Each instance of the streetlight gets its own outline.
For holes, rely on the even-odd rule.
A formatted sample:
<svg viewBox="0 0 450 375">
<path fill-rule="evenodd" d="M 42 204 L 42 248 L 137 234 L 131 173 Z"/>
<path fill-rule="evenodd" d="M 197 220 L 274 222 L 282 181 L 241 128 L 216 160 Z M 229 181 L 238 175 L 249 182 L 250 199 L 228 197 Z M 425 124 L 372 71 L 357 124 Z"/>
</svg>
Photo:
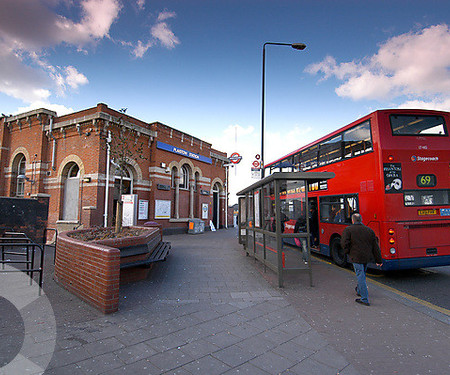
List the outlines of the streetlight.
<svg viewBox="0 0 450 375">
<path fill-rule="evenodd" d="M 261 127 L 261 174 L 262 172 L 261 178 L 264 178 L 265 173 L 264 156 L 264 128 L 265 106 L 265 49 L 266 45 L 274 45 L 289 46 L 297 50 L 304 50 L 307 46 L 303 43 L 284 43 L 270 42 L 266 42 L 263 46 L 263 54 L 262 77 L 262 104 Z"/>
</svg>

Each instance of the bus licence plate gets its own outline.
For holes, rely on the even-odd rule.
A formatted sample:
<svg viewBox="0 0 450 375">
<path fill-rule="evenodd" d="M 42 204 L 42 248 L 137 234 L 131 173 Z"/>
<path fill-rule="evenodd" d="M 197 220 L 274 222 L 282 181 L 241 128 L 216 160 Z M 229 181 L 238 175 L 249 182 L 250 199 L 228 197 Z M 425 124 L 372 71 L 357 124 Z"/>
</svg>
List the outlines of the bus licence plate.
<svg viewBox="0 0 450 375">
<path fill-rule="evenodd" d="M 437 215 L 437 210 L 435 209 L 421 209 L 423 210 L 418 210 L 418 215 L 422 216 L 427 215 Z"/>
</svg>

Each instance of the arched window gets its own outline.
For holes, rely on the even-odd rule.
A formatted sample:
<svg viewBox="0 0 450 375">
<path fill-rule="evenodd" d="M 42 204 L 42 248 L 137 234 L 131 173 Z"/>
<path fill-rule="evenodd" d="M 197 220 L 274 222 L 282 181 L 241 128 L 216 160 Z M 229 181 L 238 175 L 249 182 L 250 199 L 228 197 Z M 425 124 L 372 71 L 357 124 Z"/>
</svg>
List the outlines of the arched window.
<svg viewBox="0 0 450 375">
<path fill-rule="evenodd" d="M 75 163 L 73 163 L 68 171 L 67 177 L 70 178 L 75 178 L 79 177 L 79 166 Z"/>
<path fill-rule="evenodd" d="M 198 192 L 199 190 L 199 172 L 195 172 L 194 177 L 194 191 Z"/>
<path fill-rule="evenodd" d="M 15 196 L 18 197 L 24 197 L 25 178 L 24 178 L 26 170 L 26 160 L 25 155 L 21 154 L 17 156 L 17 163 L 14 172 L 16 180 L 16 187 Z"/>
<path fill-rule="evenodd" d="M 175 167 L 173 167 L 171 171 L 171 187 L 174 188 L 176 187 L 177 172 L 177 168 Z"/>
<path fill-rule="evenodd" d="M 114 199 L 116 200 L 120 198 L 120 189 L 122 194 L 133 194 L 133 175 L 130 171 L 126 165 L 121 169 L 117 168 L 115 172 L 115 184 Z"/>
<path fill-rule="evenodd" d="M 185 189 L 189 189 L 189 168 L 185 165 L 183 165 L 181 169 L 181 177 L 180 188 Z"/>
</svg>

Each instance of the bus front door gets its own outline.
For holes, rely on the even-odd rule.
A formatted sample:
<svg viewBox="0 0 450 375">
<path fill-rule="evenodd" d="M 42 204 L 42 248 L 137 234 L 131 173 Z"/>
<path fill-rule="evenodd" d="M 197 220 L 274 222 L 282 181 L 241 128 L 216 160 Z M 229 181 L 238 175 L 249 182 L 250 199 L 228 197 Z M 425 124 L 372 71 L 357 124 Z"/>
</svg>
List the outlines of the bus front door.
<svg viewBox="0 0 450 375">
<path fill-rule="evenodd" d="M 319 248 L 320 243 L 319 232 L 319 223 L 318 206 L 317 197 L 313 197 L 308 199 L 309 211 L 309 228 L 311 235 L 311 247 L 315 248 Z"/>
</svg>

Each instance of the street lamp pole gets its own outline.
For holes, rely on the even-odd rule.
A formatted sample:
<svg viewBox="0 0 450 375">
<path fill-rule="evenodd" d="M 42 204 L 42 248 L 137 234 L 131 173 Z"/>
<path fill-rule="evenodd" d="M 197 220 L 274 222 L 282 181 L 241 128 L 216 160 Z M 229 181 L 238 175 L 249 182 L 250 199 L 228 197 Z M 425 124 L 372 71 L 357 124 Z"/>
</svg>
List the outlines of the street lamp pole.
<svg viewBox="0 0 450 375">
<path fill-rule="evenodd" d="M 266 45 L 274 45 L 289 46 L 297 50 L 304 50 L 306 47 L 306 45 L 302 43 L 284 43 L 270 42 L 266 42 L 263 46 L 263 51 L 262 74 L 262 99 L 261 130 L 261 178 L 264 178 L 265 173 L 264 154 L 264 131 L 265 109 L 265 49 Z"/>
</svg>

